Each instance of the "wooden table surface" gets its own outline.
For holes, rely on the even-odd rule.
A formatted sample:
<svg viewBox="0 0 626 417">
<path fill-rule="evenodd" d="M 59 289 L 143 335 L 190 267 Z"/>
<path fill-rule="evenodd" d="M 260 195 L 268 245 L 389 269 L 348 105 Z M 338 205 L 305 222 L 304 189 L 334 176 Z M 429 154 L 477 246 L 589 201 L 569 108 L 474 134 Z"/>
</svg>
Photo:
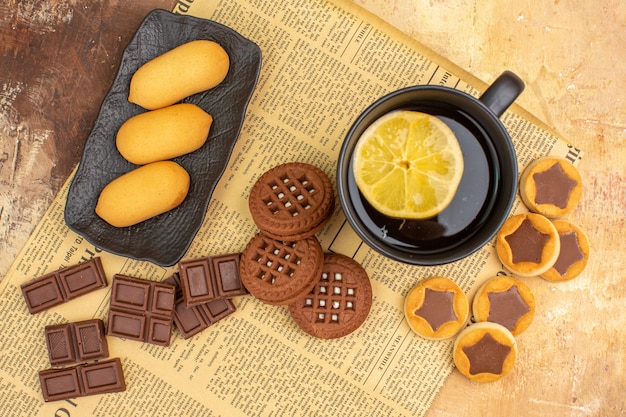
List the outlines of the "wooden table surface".
<svg viewBox="0 0 626 417">
<path fill-rule="evenodd" d="M 518 102 L 587 153 L 579 168 L 585 185 L 583 200 L 569 218 L 587 232 L 591 245 L 591 259 L 584 273 L 569 283 L 552 284 L 539 279 L 528 281 L 538 300 L 537 318 L 529 329 L 519 337 L 520 356 L 512 374 L 494 384 L 473 384 L 454 371 L 428 412 L 427 416 L 626 416 L 626 244 L 624 239 L 626 211 L 626 102 L 624 93 L 626 85 L 626 2 L 619 0 L 600 0 L 584 2 L 580 0 L 354 0 L 361 5 L 488 83 L 505 68 L 515 71 L 528 85 Z M 6 271 L 76 163 L 103 98 L 114 77 L 122 51 L 147 11 L 157 8 L 173 9 L 174 0 L 111 1 L 1 0 L 0 15 L 0 279 Z"/>
</svg>

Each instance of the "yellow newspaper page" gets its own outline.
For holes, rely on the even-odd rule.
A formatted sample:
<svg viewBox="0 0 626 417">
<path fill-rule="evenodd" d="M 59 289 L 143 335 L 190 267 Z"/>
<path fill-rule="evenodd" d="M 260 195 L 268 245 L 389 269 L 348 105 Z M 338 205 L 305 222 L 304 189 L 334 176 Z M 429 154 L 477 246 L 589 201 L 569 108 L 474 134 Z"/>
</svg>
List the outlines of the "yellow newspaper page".
<svg viewBox="0 0 626 417">
<path fill-rule="evenodd" d="M 402 309 L 404 295 L 419 281 L 434 274 L 451 277 L 470 297 L 480 283 L 502 270 L 491 244 L 459 262 L 435 267 L 410 266 L 386 259 L 368 248 L 352 231 L 338 205 L 328 226 L 317 235 L 326 251 L 348 255 L 362 264 L 371 276 L 374 298 L 370 316 L 356 332 L 338 340 L 320 340 L 307 335 L 295 325 L 286 307 L 268 306 L 248 295 L 233 299 L 238 311 L 188 340 L 175 330 L 168 348 L 108 336 L 110 356 L 122 359 L 127 391 L 44 404 L 37 372 L 50 367 L 43 334 L 45 325 L 96 318 L 107 319 L 110 286 L 39 314 L 29 315 L 19 285 L 43 274 L 99 255 L 110 283 L 116 272 L 158 282 L 170 276 L 178 267 L 167 268 L 106 253 L 66 228 L 62 214 L 71 177 L 50 207 L 0 285 L 0 398 L 5 416 L 135 416 L 139 415 L 198 416 L 360 416 L 365 415 L 422 416 L 453 369 L 451 341 L 431 342 L 412 334 L 405 322 Z M 205 220 L 185 258 L 240 252 L 256 230 L 248 212 L 247 195 L 256 178 L 273 165 L 298 160 L 319 166 L 334 180 L 339 149 L 350 124 L 371 101 L 395 89 L 414 84 L 444 84 L 477 96 L 486 85 L 367 12 L 347 2 L 316 0 L 180 0 L 173 11 L 211 19 L 231 27 L 260 46 L 264 57 L 258 85 L 249 105 L 243 128 L 227 168 L 214 193 Z M 521 166 L 541 155 L 554 154 L 577 162 L 583 155 L 518 106 L 513 106 L 502 118 L 513 137 Z M 518 200 L 514 211 L 524 210 Z"/>
</svg>

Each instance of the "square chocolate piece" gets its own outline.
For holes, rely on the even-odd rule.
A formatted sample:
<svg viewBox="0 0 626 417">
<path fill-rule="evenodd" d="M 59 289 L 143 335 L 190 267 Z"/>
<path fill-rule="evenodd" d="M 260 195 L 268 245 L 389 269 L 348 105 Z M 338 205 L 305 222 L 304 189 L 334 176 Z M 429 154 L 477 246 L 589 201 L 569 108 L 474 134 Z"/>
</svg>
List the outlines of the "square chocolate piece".
<svg viewBox="0 0 626 417">
<path fill-rule="evenodd" d="M 107 334 L 113 336 L 151 343 L 164 346 L 168 346 L 170 342 L 171 330 L 173 320 L 172 316 L 174 307 L 175 295 L 175 287 L 166 283 L 159 283 L 118 274 L 113 279 L 108 319 Z"/>
<path fill-rule="evenodd" d="M 109 361 L 90 364 L 79 366 L 79 373 L 82 383 L 82 390 L 83 396 L 87 396 L 104 393 L 119 392 L 126 390 L 126 386 L 120 360 L 118 358 Z"/>
<path fill-rule="evenodd" d="M 81 382 L 78 375 L 78 370 L 75 366 L 71 368 L 55 369 L 49 369 L 44 371 L 40 371 L 39 376 L 44 399 L 45 402 L 74 398 L 82 396 L 81 386 Z"/>
<path fill-rule="evenodd" d="M 240 254 L 230 254 L 211 257 L 212 269 L 215 284 L 217 288 L 216 293 L 218 294 L 218 298 L 231 298 L 237 296 L 249 294 L 241 281 L 239 272 Z"/>
<path fill-rule="evenodd" d="M 188 307 L 205 303 L 216 298 L 216 294 L 214 288 L 211 271 L 211 265 L 209 257 L 180 262 L 180 272 L 181 286 L 185 302 Z"/>
</svg>

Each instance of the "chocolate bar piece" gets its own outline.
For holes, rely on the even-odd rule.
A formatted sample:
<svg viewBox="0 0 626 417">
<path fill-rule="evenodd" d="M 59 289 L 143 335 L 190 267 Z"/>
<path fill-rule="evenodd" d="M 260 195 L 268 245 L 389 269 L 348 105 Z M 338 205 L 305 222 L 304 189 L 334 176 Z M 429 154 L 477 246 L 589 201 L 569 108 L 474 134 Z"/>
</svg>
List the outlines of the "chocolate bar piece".
<svg viewBox="0 0 626 417">
<path fill-rule="evenodd" d="M 212 282 L 211 265 L 209 257 L 184 261 L 179 263 L 181 284 L 184 300 L 188 307 L 205 303 L 216 298 L 214 287 Z"/>
<path fill-rule="evenodd" d="M 104 324 L 102 320 L 98 319 L 94 319 L 84 321 L 54 325 L 49 325 L 45 327 L 45 339 L 48 350 L 50 363 L 53 366 L 65 365 L 101 359 L 108 357 L 108 345 L 105 337 Z"/>
<path fill-rule="evenodd" d="M 106 277 L 104 273 L 101 261 L 99 257 L 95 257 L 90 260 L 83 263 L 60 269 L 56 271 L 42 276 L 21 285 L 21 289 L 30 313 L 34 314 L 63 303 L 88 293 L 107 286 Z"/>
<path fill-rule="evenodd" d="M 183 294 L 185 302 L 188 307 L 203 304 L 215 299 L 231 298 L 235 296 L 249 294 L 240 279 L 239 272 L 239 267 L 240 253 L 231 254 L 187 260 L 179 262 L 180 278 Z"/>
<path fill-rule="evenodd" d="M 183 338 L 186 339 L 200 332 L 220 320 L 237 310 L 231 299 L 215 299 L 202 304 L 189 307 L 185 304 L 180 283 L 180 277 L 178 273 L 174 273 L 173 275 L 164 281 L 165 282 L 176 287 L 176 298 L 173 319 Z"/>
<path fill-rule="evenodd" d="M 239 269 L 240 254 L 238 253 L 210 257 L 211 261 L 213 281 L 216 287 L 217 297 L 220 298 L 231 298 L 237 296 L 249 294 L 247 290 L 244 286 L 240 278 Z"/>
<path fill-rule="evenodd" d="M 113 336 L 151 343 L 156 345 L 169 346 L 172 324 L 172 316 L 175 298 L 175 289 L 172 285 L 116 274 L 113 279 L 108 319 L 107 334 Z"/>
<path fill-rule="evenodd" d="M 105 393 L 120 392 L 125 390 L 126 388 L 122 367 L 119 357 L 111 360 L 95 363 L 78 365 L 73 367 L 65 368 L 56 368 L 44 370 L 39 372 L 39 377 L 44 400 L 48 402 Z"/>
</svg>

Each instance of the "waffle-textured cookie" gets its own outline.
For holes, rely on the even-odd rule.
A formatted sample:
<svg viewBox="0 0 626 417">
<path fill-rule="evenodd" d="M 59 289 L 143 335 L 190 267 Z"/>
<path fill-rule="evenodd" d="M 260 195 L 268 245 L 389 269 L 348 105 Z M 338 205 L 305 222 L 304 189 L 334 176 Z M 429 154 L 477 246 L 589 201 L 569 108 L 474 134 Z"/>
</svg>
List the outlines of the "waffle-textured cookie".
<svg viewBox="0 0 626 417">
<path fill-rule="evenodd" d="M 453 356 L 455 365 L 462 374 L 471 380 L 482 383 L 496 381 L 510 372 L 515 363 L 517 355 L 517 347 L 515 338 L 509 330 L 497 323 L 481 322 L 469 326 L 458 335 L 454 343 Z"/>
<path fill-rule="evenodd" d="M 503 225 L 497 235 L 496 244 L 496 251 L 503 265 L 516 275 L 524 277 L 539 276 L 551 268 L 556 262 L 560 249 L 560 239 L 556 228 L 550 220 L 542 215 L 533 213 L 511 216 Z"/>
<path fill-rule="evenodd" d="M 569 222 L 561 220 L 555 220 L 553 223 L 559 233 L 560 241 L 560 248 L 559 255 L 553 267 L 541 275 L 542 278 L 551 281 L 564 281 L 572 279 L 579 275 L 585 268 L 589 257 L 590 249 L 588 240 L 584 232 L 577 226 Z"/>
<path fill-rule="evenodd" d="M 528 165 L 520 176 L 520 195 L 523 201 L 530 211 L 541 214 L 549 218 L 560 217 L 573 209 L 581 199 L 583 186 L 579 172 L 571 163 L 564 159 L 552 157 L 544 157 L 536 160 Z"/>
<path fill-rule="evenodd" d="M 262 233 L 257 233 L 249 242 L 241 255 L 240 262 L 240 277 L 243 284 L 252 295 L 264 302 L 274 305 L 282 305 L 289 304 L 306 295 L 317 282 L 323 263 L 324 255 L 320 244 L 315 236 L 291 242 L 280 241 L 271 238 Z"/>
<path fill-rule="evenodd" d="M 292 241 L 306 238 L 314 235 L 327 223 L 334 208 L 335 198 L 331 182 L 327 175 L 320 169 L 310 164 L 295 162 L 291 162 L 276 166 L 263 174 L 254 185 L 249 196 L 249 207 L 253 220 L 259 229 L 269 236 L 275 239 Z"/>
<path fill-rule="evenodd" d="M 359 263 L 346 256 L 338 254 L 326 254 L 324 258 L 324 264 L 312 291 L 303 298 L 289 305 L 291 315 L 300 328 L 314 337 L 325 339 L 339 338 L 348 335 L 359 327 L 364 322 L 368 315 L 372 304 L 372 288 L 368 274 Z"/>
<path fill-rule="evenodd" d="M 535 297 L 531 290 L 526 284 L 519 280 L 512 277 L 504 276 L 499 276 L 490 279 L 481 286 L 474 297 L 472 305 L 474 320 L 478 322 L 482 322 L 487 321 L 497 323 L 507 328 L 513 335 L 517 335 L 527 329 L 533 319 L 535 311 Z"/>
<path fill-rule="evenodd" d="M 404 313 L 410 328 L 419 335 L 428 339 L 440 340 L 452 337 L 466 324 L 469 314 L 468 300 L 465 294 L 457 284 L 445 277 L 435 276 L 421 282 L 411 289 L 405 298 Z"/>
</svg>

